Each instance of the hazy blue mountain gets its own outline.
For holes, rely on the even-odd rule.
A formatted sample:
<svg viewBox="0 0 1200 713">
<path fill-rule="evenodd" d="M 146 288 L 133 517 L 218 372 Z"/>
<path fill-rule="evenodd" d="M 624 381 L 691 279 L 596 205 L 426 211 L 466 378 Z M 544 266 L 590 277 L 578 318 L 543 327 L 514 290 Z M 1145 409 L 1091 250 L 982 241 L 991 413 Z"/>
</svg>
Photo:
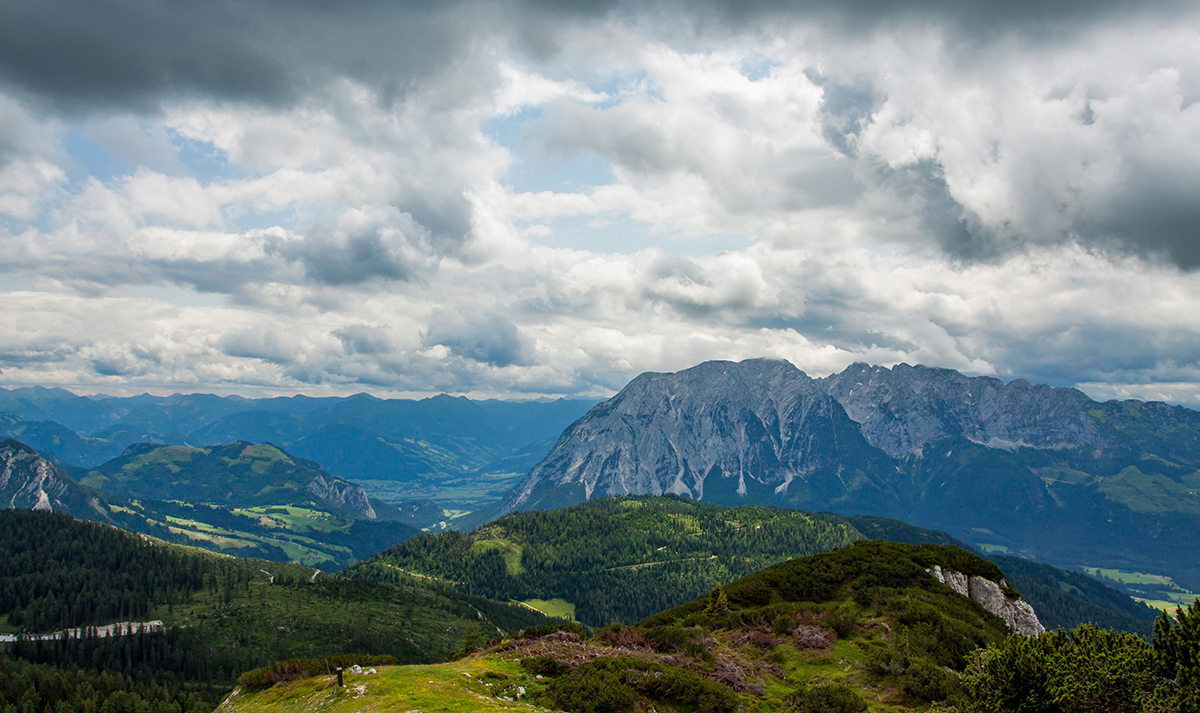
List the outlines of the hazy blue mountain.
<svg viewBox="0 0 1200 713">
<path fill-rule="evenodd" d="M 342 398 L 281 397 L 257 399 L 199 394 L 121 398 L 79 397 L 66 390 L 34 387 L 0 391 L 0 411 L 7 409 L 12 415 L 0 417 L 0 435 L 16 436 L 40 451 L 52 451 L 62 463 L 92 469 L 119 455 L 130 444 L 143 442 L 204 447 L 240 441 L 273 443 L 298 456 L 317 461 L 334 476 L 369 481 L 394 481 L 413 484 L 412 498 L 436 495 L 436 480 L 469 478 L 486 473 L 507 473 L 502 490 L 540 460 L 563 429 L 595 403 L 587 400 L 523 401 L 474 400 L 446 395 L 421 400 L 381 399 L 365 394 Z M 476 499 L 495 486 L 484 483 L 480 492 Z"/>
<path fill-rule="evenodd" d="M 159 398 L 148 395 L 118 398 L 78 396 L 64 389 L 34 386 L 8 390 L 0 388 L 0 411 L 9 412 L 26 421 L 54 421 L 82 434 L 90 435 L 116 423 L 127 413 Z"/>
<path fill-rule="evenodd" d="M 10 413 L 0 412 L 0 437 L 13 438 L 40 452 L 53 452 L 56 458 L 68 463 L 86 466 L 97 465 L 119 455 L 133 440 L 99 438 L 82 436 L 63 425 L 52 421 L 28 421 Z"/>
</svg>

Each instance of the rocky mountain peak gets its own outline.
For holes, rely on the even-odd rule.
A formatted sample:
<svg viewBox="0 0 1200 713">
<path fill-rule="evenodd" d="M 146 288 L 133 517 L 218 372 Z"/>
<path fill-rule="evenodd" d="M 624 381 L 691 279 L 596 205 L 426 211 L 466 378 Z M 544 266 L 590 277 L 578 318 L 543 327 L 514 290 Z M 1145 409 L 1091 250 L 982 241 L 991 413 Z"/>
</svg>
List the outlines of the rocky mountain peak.
<svg viewBox="0 0 1200 713">
<path fill-rule="evenodd" d="M 13 439 L 5 439 L 0 446 L 0 507 L 42 510 L 67 511 L 105 519 L 105 513 L 97 499 L 46 459 L 30 448 Z"/>
<path fill-rule="evenodd" d="M 818 380 L 823 389 L 843 406 L 850 418 L 860 424 L 864 436 L 874 446 L 897 458 L 919 453 L 931 441 L 958 436 L 990 446 L 1009 449 L 1019 447 L 1060 448 L 1084 445 L 1098 447 L 1103 444 L 1099 427 L 1087 410 L 1096 403 L 1076 389 L 1034 385 L 1020 378 L 1006 384 L 994 377 L 968 377 L 954 370 L 899 364 L 891 368 L 855 363 L 842 372 Z"/>
<path fill-rule="evenodd" d="M 647 373 L 636 378 L 613 398 L 599 405 L 566 430 L 550 454 L 509 495 L 503 508 L 547 507 L 608 495 L 672 493 L 715 502 L 745 502 L 746 497 L 802 497 L 802 491 L 820 490 L 827 500 L 848 495 L 848 474 L 865 472 L 864 455 L 869 449 L 857 427 L 815 381 L 785 360 L 754 359 L 741 362 L 711 361 L 673 374 Z"/>
</svg>

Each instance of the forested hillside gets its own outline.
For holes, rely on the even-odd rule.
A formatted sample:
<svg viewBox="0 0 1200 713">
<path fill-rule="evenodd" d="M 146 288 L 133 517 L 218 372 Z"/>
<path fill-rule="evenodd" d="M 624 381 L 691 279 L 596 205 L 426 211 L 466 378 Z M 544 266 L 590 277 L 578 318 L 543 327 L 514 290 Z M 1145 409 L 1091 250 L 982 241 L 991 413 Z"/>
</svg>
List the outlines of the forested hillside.
<svg viewBox="0 0 1200 713">
<path fill-rule="evenodd" d="M 346 576 L 401 582 L 429 576 L 463 591 L 499 599 L 514 599 L 560 614 L 572 611 L 577 620 L 593 626 L 615 621 L 628 623 L 681 603 L 715 587 L 779 562 L 840 547 L 861 539 L 878 539 L 915 544 L 963 545 L 946 534 L 883 518 L 814 513 L 756 506 L 724 507 L 672 496 L 604 498 L 564 509 L 513 513 L 467 534 L 454 532 L 416 537 L 346 570 Z M 1025 590 L 1036 609 L 1048 611 L 1052 625 L 1070 627 L 1087 621 L 1102 621 L 1125 630 L 1147 632 L 1154 613 L 1125 595 L 1083 575 L 1032 563 L 1013 567 L 1012 583 Z"/>
<path fill-rule="evenodd" d="M 219 556 L 183 548 L 63 514 L 0 509 L 0 632 L 47 634 L 66 627 L 103 625 L 116 621 L 162 620 L 166 631 L 125 636 L 42 639 L 22 636 L 0 650 L 23 661 L 66 669 L 77 667 L 131 680 L 110 679 L 104 686 L 133 696 L 156 695 L 192 707 L 180 690 L 208 691 L 210 704 L 241 672 L 279 659 L 349 653 L 394 655 L 402 663 L 436 662 L 461 647 L 465 639 L 495 636 L 524 627 L 548 623 L 546 617 L 526 607 L 503 604 L 417 582 L 400 585 L 350 579 L 295 565 Z M 46 668 L 20 668 L 31 676 L 49 675 Z"/>
<path fill-rule="evenodd" d="M 216 571 L 209 561 L 170 548 L 162 547 L 113 527 L 78 523 L 69 515 L 18 510 L 0 511 L 0 612 L 7 614 L 9 628 L 40 631 L 145 619 L 159 606 L 183 604 L 210 582 Z"/>
<path fill-rule="evenodd" d="M 414 538 L 346 570 L 346 576 L 405 582 L 413 573 L 452 582 L 463 591 L 502 600 L 564 599 L 575 607 L 575 617 L 591 626 L 613 621 L 633 621 L 692 598 L 722 582 L 726 582 L 780 560 L 829 550 L 862 537 L 846 522 L 838 517 L 759 507 L 723 508 L 682 499 L 641 497 L 603 500 L 560 510 L 512 514 L 468 534 L 452 532 Z"/>
</svg>

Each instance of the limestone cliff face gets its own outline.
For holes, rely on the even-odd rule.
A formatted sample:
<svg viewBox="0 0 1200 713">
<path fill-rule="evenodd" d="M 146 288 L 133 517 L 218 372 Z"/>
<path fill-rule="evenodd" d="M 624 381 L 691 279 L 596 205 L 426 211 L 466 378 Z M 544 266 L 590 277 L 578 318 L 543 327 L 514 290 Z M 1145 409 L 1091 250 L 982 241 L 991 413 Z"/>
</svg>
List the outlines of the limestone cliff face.
<svg viewBox="0 0 1200 713">
<path fill-rule="evenodd" d="M 358 485 L 332 478 L 327 480 L 321 475 L 319 475 L 304 488 L 309 493 L 319 498 L 342 505 L 369 519 L 376 519 L 377 516 L 364 489 Z"/>
<path fill-rule="evenodd" d="M 1018 447 L 1059 448 L 1083 445 L 1099 447 L 1104 444 L 1099 426 L 1087 410 L 1096 403 L 1076 389 L 1034 385 L 1019 379 L 1006 384 L 991 377 L 969 377 L 952 370 L 902 364 L 889 368 L 855 364 L 840 373 L 818 380 L 824 390 L 844 407 L 850 418 L 861 425 L 862 433 L 872 445 L 897 458 L 920 453 L 925 443 L 959 435 L 989 446 L 1012 449 Z"/>
<path fill-rule="evenodd" d="M 507 497 L 503 509 L 550 507 L 611 495 L 671 493 L 717 503 L 771 500 L 786 503 L 828 506 L 850 497 L 876 498 L 883 490 L 877 456 L 838 403 L 824 393 L 819 384 L 786 361 L 758 359 L 735 363 L 714 360 L 675 374 L 650 373 L 639 376 L 615 397 L 599 405 L 566 430 L 552 451 Z"/>
<path fill-rule="evenodd" d="M 95 496 L 67 476 L 51 463 L 30 448 L 12 439 L 8 439 L 0 443 L 0 507 L 71 512 L 84 517 L 106 519 L 105 509 Z"/>
<path fill-rule="evenodd" d="M 987 611 L 1001 618 L 1012 631 L 1030 636 L 1044 633 L 1045 629 L 1038 619 L 1033 607 L 1023 600 L 1009 598 L 1004 592 L 1003 584 L 981 577 L 972 577 L 959 572 L 934 565 L 929 571 L 934 578 L 961 594 L 977 602 Z"/>
</svg>

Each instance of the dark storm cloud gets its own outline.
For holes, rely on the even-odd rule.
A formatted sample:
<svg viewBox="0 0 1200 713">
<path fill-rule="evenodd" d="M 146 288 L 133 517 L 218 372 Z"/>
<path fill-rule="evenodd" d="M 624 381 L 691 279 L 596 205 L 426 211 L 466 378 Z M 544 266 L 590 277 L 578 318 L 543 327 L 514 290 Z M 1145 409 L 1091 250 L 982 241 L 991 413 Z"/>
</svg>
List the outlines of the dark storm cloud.
<svg viewBox="0 0 1200 713">
<path fill-rule="evenodd" d="M 1130 168 L 1126 183 L 1128 189 L 1116 198 L 1108 218 L 1083 227 L 1087 232 L 1110 238 L 1121 246 L 1136 252 L 1166 258 L 1183 269 L 1191 271 L 1200 268 L 1200 190 L 1200 177 L 1192 170 L 1169 171 L 1146 165 L 1136 165 Z"/>
<path fill-rule="evenodd" d="M 552 2 L 545 0 L 502 2 L 405 2 L 361 1 L 344 3 L 219 0 L 201 3 L 161 0 L 18 0 L 0 5 L 0 75 L 32 92 L 71 104 L 152 107 L 160 96 L 188 93 L 271 102 L 285 101 L 315 82 L 346 75 L 378 87 L 385 98 L 403 93 L 415 79 L 443 68 L 481 35 L 505 34 L 532 56 L 551 56 L 561 48 L 556 32 L 561 26 L 585 22 L 606 15 L 659 17 L 664 23 L 692 19 L 701 35 L 718 34 L 786 16 L 833 22 L 851 31 L 883 25 L 908 17 L 947 20 L 968 28 L 1000 29 L 1035 24 L 1069 27 L 1122 12 L 1155 13 L 1188 6 L 1181 2 L 1146 4 L 1120 0 L 1097 2 L 1077 0 L 1011 2 L 931 0 L 819 0 L 803 3 L 761 0 L 756 2 Z"/>
<path fill-rule="evenodd" d="M 500 367 L 531 364 L 530 349 L 512 322 L 498 314 L 477 313 L 465 314 L 452 310 L 438 310 L 431 317 L 424 341 L 427 346 L 443 345 L 459 356 L 475 361 Z"/>
<path fill-rule="evenodd" d="M 163 92 L 194 91 L 235 98 L 280 99 L 289 92 L 283 58 L 274 57 L 252 40 L 261 32 L 264 18 L 250 7 L 229 3 L 52 1 L 5 3 L 0 11 L 0 69 L 7 78 L 35 91 L 73 103 L 140 104 Z"/>
<path fill-rule="evenodd" d="M 285 101 L 312 83 L 338 75 L 352 76 L 381 86 L 389 76 L 401 82 L 444 65 L 461 46 L 450 3 L 294 3 L 230 0 L 196 3 L 155 0 L 49 0 L 45 2 L 13 2 L 0 5 L 0 74 L 31 91 L 71 104 L 134 106 L 151 106 L 160 96 L 187 93 L 271 102 Z"/>
<path fill-rule="evenodd" d="M 786 0 L 747 0 L 740 2 L 727 2 L 720 0 L 701 0 L 679 4 L 721 26 L 741 26 L 754 25 L 773 18 L 788 17 L 808 18 L 825 22 L 849 32 L 861 31 L 890 26 L 905 20 L 933 20 L 953 24 L 958 30 L 975 35 L 989 35 L 1015 29 L 1049 37 L 1074 30 L 1091 22 L 1123 15 L 1149 16 L 1159 14 L 1172 14 L 1193 6 L 1184 0 L 1148 3 L 1131 0 L 1017 0 L 1012 2 L 992 0 L 812 0 L 803 3 Z"/>
</svg>

